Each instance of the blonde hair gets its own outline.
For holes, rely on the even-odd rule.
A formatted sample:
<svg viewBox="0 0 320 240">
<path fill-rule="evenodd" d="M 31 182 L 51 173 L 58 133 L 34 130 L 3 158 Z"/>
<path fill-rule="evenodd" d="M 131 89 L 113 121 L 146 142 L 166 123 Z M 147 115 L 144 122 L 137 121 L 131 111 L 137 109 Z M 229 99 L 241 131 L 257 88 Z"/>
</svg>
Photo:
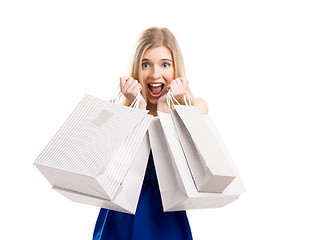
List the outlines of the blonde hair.
<svg viewBox="0 0 320 240">
<path fill-rule="evenodd" d="M 151 28 L 145 30 L 141 35 L 138 42 L 134 56 L 131 68 L 131 77 L 135 79 L 140 83 L 142 87 L 144 87 L 143 83 L 142 72 L 142 58 L 148 49 L 154 48 L 162 46 L 166 47 L 170 50 L 172 57 L 173 61 L 174 73 L 174 78 L 182 77 L 184 78 L 186 77 L 183 57 L 182 56 L 181 50 L 177 41 L 171 31 L 166 28 L 151 27 Z M 189 88 L 186 89 L 189 94 L 191 100 L 193 100 L 193 96 Z M 144 89 L 142 89 L 142 96 L 146 99 L 146 95 Z M 124 105 L 128 106 L 130 105 L 129 101 L 125 100 Z M 180 104 L 186 104 L 182 99 L 178 100 Z"/>
</svg>

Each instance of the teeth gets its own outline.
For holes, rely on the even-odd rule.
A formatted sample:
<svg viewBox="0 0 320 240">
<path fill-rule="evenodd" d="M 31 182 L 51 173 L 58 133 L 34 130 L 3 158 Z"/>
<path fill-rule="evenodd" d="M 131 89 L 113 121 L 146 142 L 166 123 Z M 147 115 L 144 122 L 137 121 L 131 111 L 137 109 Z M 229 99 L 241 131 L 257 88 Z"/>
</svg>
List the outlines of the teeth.
<svg viewBox="0 0 320 240">
<path fill-rule="evenodd" d="M 152 83 L 148 84 L 151 85 L 153 87 L 158 87 L 162 85 L 163 84 L 150 84 Z"/>
</svg>

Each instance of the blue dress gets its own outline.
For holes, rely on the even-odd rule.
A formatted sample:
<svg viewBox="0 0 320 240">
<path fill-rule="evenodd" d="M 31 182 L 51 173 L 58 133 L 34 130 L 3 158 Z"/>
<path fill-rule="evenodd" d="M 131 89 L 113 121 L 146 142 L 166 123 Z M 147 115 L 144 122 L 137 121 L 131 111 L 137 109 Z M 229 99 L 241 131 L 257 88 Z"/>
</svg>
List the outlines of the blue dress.
<svg viewBox="0 0 320 240">
<path fill-rule="evenodd" d="M 192 236 L 191 231 L 186 213 L 186 211 L 163 212 L 163 210 L 159 188 L 154 165 L 152 154 L 151 152 L 150 154 L 147 167 L 135 215 L 115 211 L 101 208 L 94 231 L 93 240 L 192 240 Z"/>
</svg>

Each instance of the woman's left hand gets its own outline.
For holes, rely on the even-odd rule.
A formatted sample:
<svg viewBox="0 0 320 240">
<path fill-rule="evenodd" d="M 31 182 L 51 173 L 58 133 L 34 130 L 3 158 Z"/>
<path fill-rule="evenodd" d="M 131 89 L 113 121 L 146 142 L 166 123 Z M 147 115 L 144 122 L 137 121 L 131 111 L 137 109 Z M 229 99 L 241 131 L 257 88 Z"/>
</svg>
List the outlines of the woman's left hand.
<svg viewBox="0 0 320 240">
<path fill-rule="evenodd" d="M 184 96 L 186 94 L 189 81 L 184 78 L 176 78 L 175 80 L 171 80 L 173 81 L 168 85 L 167 90 L 170 90 L 171 93 L 176 100 L 178 100 Z"/>
<path fill-rule="evenodd" d="M 170 90 L 173 96 L 176 100 L 178 100 L 186 94 L 189 81 L 183 78 L 176 78 L 175 80 L 171 80 L 173 81 L 168 85 L 167 90 L 171 89 Z M 166 94 L 159 98 L 157 106 L 157 110 L 163 112 L 167 113 L 169 112 L 169 108 L 166 99 Z"/>
</svg>

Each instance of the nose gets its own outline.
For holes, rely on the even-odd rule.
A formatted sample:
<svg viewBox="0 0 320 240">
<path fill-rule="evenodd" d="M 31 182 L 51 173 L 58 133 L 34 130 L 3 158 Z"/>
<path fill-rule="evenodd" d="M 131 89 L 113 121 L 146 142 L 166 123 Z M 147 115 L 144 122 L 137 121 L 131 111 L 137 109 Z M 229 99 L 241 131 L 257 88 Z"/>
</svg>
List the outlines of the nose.
<svg viewBox="0 0 320 240">
<path fill-rule="evenodd" d="M 161 68 L 160 70 L 158 66 L 154 66 L 152 69 L 151 77 L 154 79 L 159 79 L 161 76 Z"/>
</svg>

